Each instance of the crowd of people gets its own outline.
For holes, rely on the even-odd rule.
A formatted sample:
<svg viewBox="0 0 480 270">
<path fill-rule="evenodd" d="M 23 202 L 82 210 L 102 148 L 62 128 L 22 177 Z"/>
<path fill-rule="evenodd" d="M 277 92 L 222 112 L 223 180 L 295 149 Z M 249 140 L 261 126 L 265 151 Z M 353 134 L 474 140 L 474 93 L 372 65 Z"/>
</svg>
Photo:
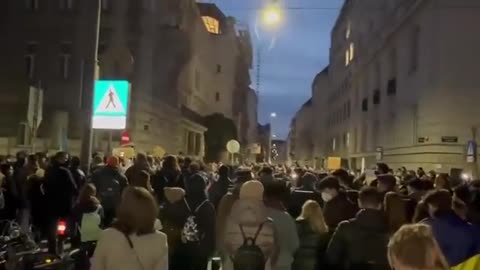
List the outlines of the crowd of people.
<svg viewBox="0 0 480 270">
<path fill-rule="evenodd" d="M 402 168 L 393 174 L 387 164 L 377 163 L 374 177 L 362 173 L 356 178 L 346 170 L 339 169 L 326 173 L 319 173 L 306 168 L 263 164 L 259 165 L 233 166 L 212 163 L 208 165 L 186 158 L 169 155 L 160 160 L 141 154 L 137 155 L 131 166 L 125 166 L 125 161 L 114 156 L 105 158 L 95 156 L 87 174 L 81 169 L 79 159 L 61 151 L 49 159 L 43 154 L 28 155 L 20 152 L 14 159 L 0 160 L 2 196 L 0 218 L 4 220 L 17 220 L 25 231 L 32 231 L 37 239 L 48 239 L 48 250 L 58 254 L 57 226 L 61 220 L 66 222 L 72 245 L 85 251 L 92 259 L 85 262 L 85 269 L 102 270 L 132 269 L 149 270 L 199 270 L 214 269 L 235 270 L 285 270 L 289 269 L 322 270 L 443 270 L 450 269 L 461 270 L 480 269 L 480 181 L 465 181 L 433 172 L 425 173 L 421 168 L 414 172 Z"/>
</svg>

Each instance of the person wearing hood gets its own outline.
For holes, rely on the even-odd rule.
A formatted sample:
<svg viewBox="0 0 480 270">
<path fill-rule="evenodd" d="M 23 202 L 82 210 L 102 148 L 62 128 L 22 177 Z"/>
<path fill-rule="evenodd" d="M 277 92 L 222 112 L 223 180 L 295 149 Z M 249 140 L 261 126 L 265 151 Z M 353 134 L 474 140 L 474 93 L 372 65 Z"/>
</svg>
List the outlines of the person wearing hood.
<svg viewBox="0 0 480 270">
<path fill-rule="evenodd" d="M 321 193 L 322 200 L 324 201 L 324 210 L 325 220 L 329 228 L 329 231 L 333 232 L 337 226 L 341 221 L 347 220 L 354 217 L 358 210 L 357 206 L 350 201 L 347 197 L 346 193 L 340 186 L 338 178 L 331 176 L 326 177 L 316 184 L 316 190 Z"/>
<path fill-rule="evenodd" d="M 209 193 L 209 198 L 215 207 L 217 209 L 221 199 L 222 199 L 225 194 L 227 194 L 229 188 L 232 183 L 230 180 L 229 175 L 229 169 L 227 166 L 223 165 L 219 168 L 218 173 L 218 179 L 210 186 Z"/>
<path fill-rule="evenodd" d="M 359 194 L 359 203 L 361 210 L 356 214 L 355 218 L 341 222 L 338 226 L 334 233 L 327 249 L 327 259 L 332 269 L 347 270 L 380 269 L 389 269 L 387 257 L 387 246 L 389 238 L 389 226 L 382 210 L 383 196 L 376 188 L 370 187 L 364 187 Z"/>
<path fill-rule="evenodd" d="M 273 269 L 278 270 L 290 270 L 294 260 L 294 256 L 299 246 L 299 239 L 296 226 L 295 221 L 287 212 L 282 202 L 282 194 L 284 187 L 283 183 L 277 181 L 271 183 L 266 186 L 264 196 L 266 203 L 269 216 L 272 220 L 277 236 L 277 246 L 279 249 L 278 258 L 274 265 Z"/>
<path fill-rule="evenodd" d="M 276 246 L 275 231 L 273 223 L 269 217 L 268 211 L 263 201 L 263 196 L 264 188 L 261 182 L 253 180 L 244 183 L 241 187 L 238 200 L 236 200 L 226 221 L 226 227 L 222 241 L 217 248 L 222 257 L 223 264 L 222 269 L 227 270 L 233 270 L 232 258 L 245 241 L 245 238 L 255 238 L 256 233 L 258 235 L 254 244 L 261 248 L 266 259 L 265 270 L 271 270 L 276 261 Z M 242 234 L 243 229 L 244 235 Z"/>
<path fill-rule="evenodd" d="M 185 195 L 183 199 L 178 198 L 180 194 L 177 190 L 165 189 L 165 195 L 168 201 L 174 197 L 179 200 L 168 206 L 168 210 L 164 210 L 163 221 L 165 230 L 168 235 L 172 235 L 173 246 L 170 254 L 171 258 L 170 267 L 171 270 L 206 270 L 209 258 L 213 255 L 215 244 L 215 210 L 212 204 L 208 200 L 206 194 L 206 183 L 202 176 L 194 174 L 188 180 L 185 184 Z M 190 236 L 188 228 L 195 227 L 195 236 Z M 172 196 L 174 194 L 178 196 Z M 190 224 L 195 226 L 189 226 Z"/>
<path fill-rule="evenodd" d="M 45 172 L 45 178 L 44 189 L 48 207 L 50 213 L 49 218 L 49 235 L 48 240 L 49 252 L 56 254 L 57 247 L 56 242 L 57 224 L 60 219 L 68 219 L 71 215 L 74 201 L 78 193 L 78 189 L 71 173 L 67 166 L 69 157 L 68 153 L 64 152 L 57 152 L 51 165 Z"/>
<path fill-rule="evenodd" d="M 305 173 L 302 178 L 301 183 L 302 181 L 302 186 L 292 191 L 288 207 L 288 212 L 293 218 L 297 218 L 300 214 L 303 206 L 306 201 L 311 200 L 317 201 L 321 206 L 323 203 L 322 199 L 319 194 L 314 191 L 314 186 L 318 179 L 314 174 L 310 173 Z"/>
<path fill-rule="evenodd" d="M 235 173 L 236 177 L 233 188 L 227 193 L 223 196 L 219 203 L 217 208 L 216 227 L 216 234 L 217 246 L 223 245 L 223 238 L 225 234 L 225 228 L 227 219 L 231 212 L 234 203 L 238 200 L 241 188 L 245 182 L 253 179 L 253 176 L 251 170 L 243 168 L 239 168 Z"/>
<path fill-rule="evenodd" d="M 160 170 L 156 171 L 152 178 L 152 186 L 155 192 L 158 203 L 161 204 L 164 202 L 164 187 L 183 187 L 183 181 L 181 181 L 181 173 L 177 158 L 173 154 L 165 157 Z"/>
<path fill-rule="evenodd" d="M 147 156 L 143 153 L 138 153 L 135 160 L 133 165 L 128 168 L 125 173 L 125 175 L 127 178 L 129 182 L 135 182 L 134 178 L 138 176 L 142 171 L 146 171 L 151 175 L 153 175 L 153 172 L 148 161 Z"/>
</svg>

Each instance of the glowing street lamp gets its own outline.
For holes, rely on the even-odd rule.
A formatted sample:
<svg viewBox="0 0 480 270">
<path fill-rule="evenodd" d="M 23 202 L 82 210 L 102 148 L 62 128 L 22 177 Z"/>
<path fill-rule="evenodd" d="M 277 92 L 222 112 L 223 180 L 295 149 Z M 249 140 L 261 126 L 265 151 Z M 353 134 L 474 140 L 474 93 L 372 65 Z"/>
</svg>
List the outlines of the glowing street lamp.
<svg viewBox="0 0 480 270">
<path fill-rule="evenodd" d="M 280 25 L 282 21 L 283 17 L 283 13 L 282 9 L 279 4 L 277 4 L 275 0 L 273 3 L 265 7 L 261 12 L 261 18 L 264 25 L 268 27 L 276 27 Z"/>
<path fill-rule="evenodd" d="M 277 114 L 274 112 L 273 111 L 270 115 L 271 118 L 273 118 L 277 117 Z"/>
</svg>

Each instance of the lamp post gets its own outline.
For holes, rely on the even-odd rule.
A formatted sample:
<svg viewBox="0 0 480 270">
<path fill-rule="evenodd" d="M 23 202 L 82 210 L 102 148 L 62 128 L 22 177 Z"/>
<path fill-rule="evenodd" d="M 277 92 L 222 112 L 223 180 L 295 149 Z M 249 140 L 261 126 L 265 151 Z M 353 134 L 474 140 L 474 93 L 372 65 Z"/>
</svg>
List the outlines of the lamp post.
<svg viewBox="0 0 480 270">
<path fill-rule="evenodd" d="M 85 75 L 81 79 L 83 83 L 82 96 L 82 108 L 85 116 L 82 128 L 81 151 L 80 155 L 81 163 L 88 174 L 92 156 L 92 149 L 93 133 L 92 124 L 93 102 L 94 82 L 97 76 L 98 50 L 100 29 L 101 11 L 102 0 L 89 0 L 87 6 L 86 13 L 88 14 L 86 20 L 93 23 L 88 23 L 88 28 L 85 32 L 91 42 L 89 54 L 83 63 L 82 68 L 85 68 L 86 72 L 82 71 Z"/>
<path fill-rule="evenodd" d="M 278 2 L 277 0 L 272 0 L 270 3 L 261 10 L 261 20 L 264 26 L 268 27 L 269 28 L 278 28 L 282 22 L 284 17 L 283 14 L 283 10 L 281 6 Z"/>
</svg>

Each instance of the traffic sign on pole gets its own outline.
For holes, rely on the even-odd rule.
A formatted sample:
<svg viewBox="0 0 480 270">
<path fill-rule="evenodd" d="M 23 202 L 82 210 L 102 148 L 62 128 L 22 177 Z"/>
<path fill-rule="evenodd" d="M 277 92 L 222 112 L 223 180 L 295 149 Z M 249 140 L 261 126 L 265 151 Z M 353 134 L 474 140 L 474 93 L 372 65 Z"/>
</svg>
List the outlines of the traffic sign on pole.
<svg viewBox="0 0 480 270">
<path fill-rule="evenodd" d="M 126 128 L 126 124 L 129 101 L 129 83 L 125 80 L 97 80 L 95 83 L 93 103 L 93 110 L 92 127 L 95 129 L 120 130 Z"/>
<path fill-rule="evenodd" d="M 474 140 L 470 140 L 469 142 L 468 140 L 467 146 L 466 159 L 467 163 L 475 163 L 477 159 L 477 144 Z"/>
</svg>

